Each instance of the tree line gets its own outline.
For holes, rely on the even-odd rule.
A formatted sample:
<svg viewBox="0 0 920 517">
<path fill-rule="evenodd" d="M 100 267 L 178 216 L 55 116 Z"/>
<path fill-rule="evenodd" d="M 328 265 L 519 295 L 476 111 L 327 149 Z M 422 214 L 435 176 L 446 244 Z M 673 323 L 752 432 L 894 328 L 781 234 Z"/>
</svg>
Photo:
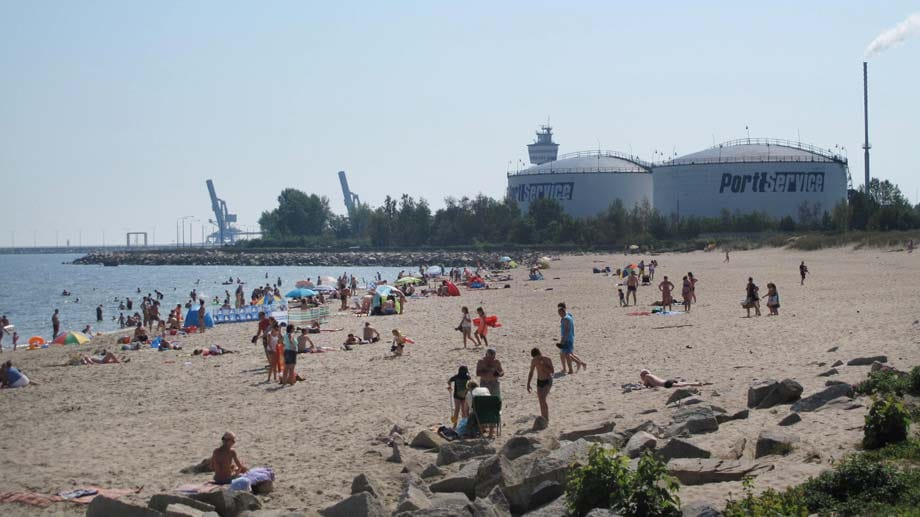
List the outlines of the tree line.
<svg viewBox="0 0 920 517">
<path fill-rule="evenodd" d="M 546 199 L 534 200 L 524 212 L 513 200 L 493 198 L 480 194 L 475 197 L 446 198 L 444 207 L 433 212 L 426 200 L 404 194 L 398 199 L 387 196 L 382 205 L 375 208 L 359 202 L 351 218 L 331 212 L 328 198 L 289 188 L 279 194 L 277 208 L 262 213 L 259 222 L 264 237 L 241 245 L 256 247 L 277 247 L 319 245 L 358 245 L 379 248 L 466 246 L 486 244 L 598 246 L 617 247 L 635 243 L 652 245 L 683 241 L 708 234 L 724 233 L 799 232 L 809 231 L 842 232 L 849 230 L 889 231 L 920 228 L 920 204 L 912 206 L 894 183 L 872 179 L 867 193 L 864 187 L 849 192 L 848 201 L 826 210 L 803 202 L 796 217 L 772 218 L 761 212 L 742 213 L 723 210 L 718 217 L 670 217 L 661 214 L 646 201 L 628 208 L 618 200 L 594 217 L 576 218 L 566 215 L 557 201 Z"/>
</svg>

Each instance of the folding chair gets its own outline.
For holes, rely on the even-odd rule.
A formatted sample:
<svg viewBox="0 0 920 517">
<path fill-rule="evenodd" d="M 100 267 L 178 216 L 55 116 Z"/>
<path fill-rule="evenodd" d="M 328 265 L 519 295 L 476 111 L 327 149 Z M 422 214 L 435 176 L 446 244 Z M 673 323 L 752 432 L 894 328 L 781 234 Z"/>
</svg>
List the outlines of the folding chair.
<svg viewBox="0 0 920 517">
<path fill-rule="evenodd" d="M 501 397 L 495 396 L 478 396 L 473 398 L 473 404 L 472 411 L 477 415 L 476 423 L 481 436 L 483 425 L 488 426 L 497 426 L 497 436 L 501 436 L 501 415 L 502 401 Z"/>
</svg>

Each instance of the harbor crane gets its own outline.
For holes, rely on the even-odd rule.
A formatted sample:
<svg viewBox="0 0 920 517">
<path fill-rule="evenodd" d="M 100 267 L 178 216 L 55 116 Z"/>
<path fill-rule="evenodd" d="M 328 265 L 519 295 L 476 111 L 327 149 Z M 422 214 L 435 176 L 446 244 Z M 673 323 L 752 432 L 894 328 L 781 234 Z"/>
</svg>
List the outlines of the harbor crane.
<svg viewBox="0 0 920 517">
<path fill-rule="evenodd" d="M 349 219 L 354 219 L 356 206 L 360 205 L 360 199 L 358 195 L 350 191 L 346 176 L 345 171 L 339 171 L 338 174 L 344 198 L 344 202 L 348 213 Z"/>
</svg>

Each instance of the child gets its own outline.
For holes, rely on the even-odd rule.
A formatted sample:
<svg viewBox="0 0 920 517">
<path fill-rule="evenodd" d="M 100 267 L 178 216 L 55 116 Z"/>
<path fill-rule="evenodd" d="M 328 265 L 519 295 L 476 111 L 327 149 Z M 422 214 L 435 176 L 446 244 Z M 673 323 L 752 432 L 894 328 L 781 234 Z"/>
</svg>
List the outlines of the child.
<svg viewBox="0 0 920 517">
<path fill-rule="evenodd" d="M 349 333 L 345 341 L 342 346 L 342 349 L 346 351 L 351 351 L 355 345 L 359 344 L 360 340 L 352 333 Z"/>
<path fill-rule="evenodd" d="M 392 333 L 394 337 L 391 346 L 391 351 L 394 357 L 398 357 L 403 355 L 404 351 L 404 347 L 406 342 L 406 338 L 402 335 L 398 329 L 393 329 Z"/>
<path fill-rule="evenodd" d="M 19 336 L 17 331 L 14 331 L 12 335 L 13 349 L 15 351 L 16 351 L 18 343 Z"/>
<path fill-rule="evenodd" d="M 466 400 L 467 390 L 467 386 L 470 378 L 467 366 L 460 366 L 457 374 L 448 380 L 448 391 L 452 393 L 454 408 L 453 414 L 451 420 L 455 430 L 461 413 L 464 419 L 469 417 L 469 407 Z"/>
<path fill-rule="evenodd" d="M 768 315 L 778 315 L 778 310 L 780 306 L 779 297 L 777 289 L 773 282 L 767 284 L 768 291 L 767 296 L 767 306 L 770 311 Z"/>
<path fill-rule="evenodd" d="M 626 302 L 624 293 L 622 289 L 618 287 L 618 295 L 619 299 L 620 307 L 624 307 L 626 306 Z"/>
<path fill-rule="evenodd" d="M 475 341 L 477 348 L 480 344 L 478 338 L 474 340 L 471 334 L 472 324 L 468 308 L 469 307 L 463 306 L 461 310 L 462 312 L 462 319 L 457 329 L 461 331 L 463 336 L 463 342 L 464 348 L 467 348 L 467 339 Z"/>
<path fill-rule="evenodd" d="M 276 349 L 279 344 L 281 337 L 280 327 L 275 322 L 265 341 L 265 351 L 269 366 L 268 371 L 268 377 L 267 382 L 271 382 L 274 376 L 274 380 L 278 380 L 278 358 L 276 354 Z"/>
<path fill-rule="evenodd" d="M 477 313 L 479 316 L 479 323 L 476 331 L 477 345 L 484 343 L 487 348 L 489 346 L 487 338 L 488 326 L 486 322 L 486 316 L 483 307 L 477 308 Z"/>
</svg>

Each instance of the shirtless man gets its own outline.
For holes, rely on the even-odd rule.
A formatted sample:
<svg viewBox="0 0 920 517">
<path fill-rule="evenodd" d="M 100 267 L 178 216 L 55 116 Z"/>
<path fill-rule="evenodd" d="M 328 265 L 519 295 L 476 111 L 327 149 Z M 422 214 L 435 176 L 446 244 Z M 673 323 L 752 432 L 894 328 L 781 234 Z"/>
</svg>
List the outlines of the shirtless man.
<svg viewBox="0 0 920 517">
<path fill-rule="evenodd" d="M 53 333 L 52 338 L 56 338 L 60 330 L 59 310 L 55 309 L 51 320 L 53 329 Z"/>
<path fill-rule="evenodd" d="M 483 359 L 478 361 L 476 367 L 476 374 L 480 379 L 479 386 L 487 388 L 492 396 L 501 396 L 500 379 L 504 374 L 501 363 L 496 358 L 497 353 L 495 348 L 488 348 Z"/>
<path fill-rule="evenodd" d="M 236 441 L 234 433 L 228 432 L 223 435 L 221 446 L 217 448 L 213 451 L 210 463 L 214 473 L 214 482 L 219 485 L 226 485 L 231 483 L 238 475 L 246 472 L 247 468 L 242 464 L 233 448 Z"/>
<path fill-rule="evenodd" d="M 667 307 L 668 312 L 672 310 L 673 298 L 671 293 L 674 288 L 674 284 L 668 280 L 668 276 L 665 275 L 662 282 L 658 286 L 661 292 L 662 296 L 662 308 Z"/>
<path fill-rule="evenodd" d="M 363 338 L 366 342 L 371 343 L 375 343 L 381 340 L 379 332 L 375 328 L 371 326 L 370 322 L 365 322 L 363 330 Z"/>
<path fill-rule="evenodd" d="M 535 369 L 537 373 L 537 393 L 542 417 L 548 422 L 549 418 L 547 398 L 551 388 L 552 384 L 554 369 L 551 359 L 543 356 L 538 348 L 533 348 L 531 352 L 532 359 L 527 382 L 527 392 L 531 393 L 531 382 Z"/>
<path fill-rule="evenodd" d="M 626 304 L 628 306 L 629 299 L 630 295 L 632 296 L 634 305 L 637 305 L 636 296 L 637 287 L 639 282 L 638 278 L 634 271 L 631 271 L 627 279 L 627 283 Z"/>
<path fill-rule="evenodd" d="M 348 303 L 351 296 L 351 292 L 348 287 L 342 287 L 339 295 L 341 299 L 340 311 L 348 310 Z"/>
<path fill-rule="evenodd" d="M 712 383 L 696 382 L 687 382 L 670 379 L 666 380 L 652 374 L 646 368 L 640 371 L 640 378 L 644 387 L 662 387 L 666 388 L 679 387 L 694 387 L 710 385 Z"/>
<path fill-rule="evenodd" d="M 801 279 L 800 285 L 804 285 L 805 278 L 806 276 L 809 272 L 807 267 L 804 262 L 803 260 L 799 266 L 799 270 Z"/>
</svg>

